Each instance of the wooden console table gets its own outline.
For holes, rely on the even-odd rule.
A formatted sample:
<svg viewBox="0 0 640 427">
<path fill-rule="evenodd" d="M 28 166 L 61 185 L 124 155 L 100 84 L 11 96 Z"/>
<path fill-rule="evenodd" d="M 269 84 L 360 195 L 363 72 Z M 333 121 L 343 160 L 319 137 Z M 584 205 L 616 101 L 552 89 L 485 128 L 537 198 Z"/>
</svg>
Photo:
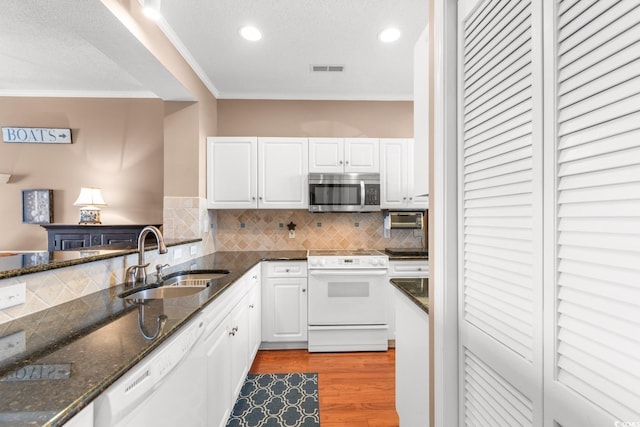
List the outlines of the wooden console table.
<svg viewBox="0 0 640 427">
<path fill-rule="evenodd" d="M 136 242 L 141 231 L 148 224 L 142 225 L 131 224 L 129 225 L 104 225 L 100 224 L 94 225 L 66 224 L 42 224 L 41 226 L 47 230 L 48 236 L 48 251 L 66 250 L 84 248 L 95 246 L 103 246 L 121 243 Z M 160 224 L 150 224 L 160 228 Z"/>
</svg>

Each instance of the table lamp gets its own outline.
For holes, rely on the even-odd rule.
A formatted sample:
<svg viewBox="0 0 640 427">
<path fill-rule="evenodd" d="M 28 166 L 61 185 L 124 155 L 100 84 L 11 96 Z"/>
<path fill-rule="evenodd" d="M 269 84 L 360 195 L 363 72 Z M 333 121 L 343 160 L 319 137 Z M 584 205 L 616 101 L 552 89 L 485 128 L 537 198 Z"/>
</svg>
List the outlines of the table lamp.
<svg viewBox="0 0 640 427">
<path fill-rule="evenodd" d="M 74 206 L 81 206 L 80 211 L 80 219 L 79 224 L 101 224 L 100 217 L 100 210 L 99 206 L 107 206 L 101 194 L 101 189 L 90 187 L 82 187 L 79 195 L 77 199 L 74 203 Z"/>
</svg>

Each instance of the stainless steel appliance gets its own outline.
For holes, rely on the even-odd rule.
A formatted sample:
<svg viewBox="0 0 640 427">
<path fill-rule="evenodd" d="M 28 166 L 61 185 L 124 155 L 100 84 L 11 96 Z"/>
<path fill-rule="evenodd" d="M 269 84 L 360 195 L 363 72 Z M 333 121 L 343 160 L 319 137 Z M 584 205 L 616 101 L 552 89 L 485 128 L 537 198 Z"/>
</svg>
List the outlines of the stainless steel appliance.
<svg viewBox="0 0 640 427">
<path fill-rule="evenodd" d="M 390 221 L 390 229 L 423 229 L 423 212 L 405 211 L 389 211 Z"/>
<path fill-rule="evenodd" d="M 308 351 L 313 352 L 369 351 L 386 351 L 388 347 L 388 312 L 387 308 L 388 292 L 387 271 L 390 259 L 384 254 L 376 250 L 367 251 L 363 250 L 353 251 L 312 250 L 308 251 Z"/>
<path fill-rule="evenodd" d="M 380 175 L 376 173 L 367 174 L 353 173 L 338 174 L 313 173 L 309 175 L 309 212 L 363 212 L 380 210 Z"/>
</svg>

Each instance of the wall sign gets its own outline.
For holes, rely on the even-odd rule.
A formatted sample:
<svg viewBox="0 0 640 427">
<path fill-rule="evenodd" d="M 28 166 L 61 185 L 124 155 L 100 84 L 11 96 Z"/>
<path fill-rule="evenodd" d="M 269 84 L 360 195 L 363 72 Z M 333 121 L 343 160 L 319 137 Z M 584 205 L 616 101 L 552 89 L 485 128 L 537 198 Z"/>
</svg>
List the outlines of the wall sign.
<svg viewBox="0 0 640 427">
<path fill-rule="evenodd" d="M 46 128 L 2 127 L 3 142 L 8 143 L 32 143 L 55 144 L 68 144 L 72 143 L 71 138 L 71 129 Z"/>
</svg>

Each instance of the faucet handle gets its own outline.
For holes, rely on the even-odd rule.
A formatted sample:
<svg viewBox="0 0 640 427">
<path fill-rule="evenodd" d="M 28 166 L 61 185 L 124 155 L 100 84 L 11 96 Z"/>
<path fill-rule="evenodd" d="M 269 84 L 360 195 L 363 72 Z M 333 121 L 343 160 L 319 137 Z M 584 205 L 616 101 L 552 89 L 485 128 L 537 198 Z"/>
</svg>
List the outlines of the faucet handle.
<svg viewBox="0 0 640 427">
<path fill-rule="evenodd" d="M 163 280 L 163 276 L 162 269 L 165 267 L 169 267 L 169 264 L 159 264 L 155 266 L 156 270 L 157 280 L 159 282 Z"/>
<path fill-rule="evenodd" d="M 149 263 L 147 263 L 143 265 L 133 265 L 128 267 L 125 273 L 126 281 L 125 280 L 125 285 L 129 285 L 133 286 L 136 282 L 136 273 L 139 268 L 145 269 L 148 265 L 149 267 Z"/>
</svg>

